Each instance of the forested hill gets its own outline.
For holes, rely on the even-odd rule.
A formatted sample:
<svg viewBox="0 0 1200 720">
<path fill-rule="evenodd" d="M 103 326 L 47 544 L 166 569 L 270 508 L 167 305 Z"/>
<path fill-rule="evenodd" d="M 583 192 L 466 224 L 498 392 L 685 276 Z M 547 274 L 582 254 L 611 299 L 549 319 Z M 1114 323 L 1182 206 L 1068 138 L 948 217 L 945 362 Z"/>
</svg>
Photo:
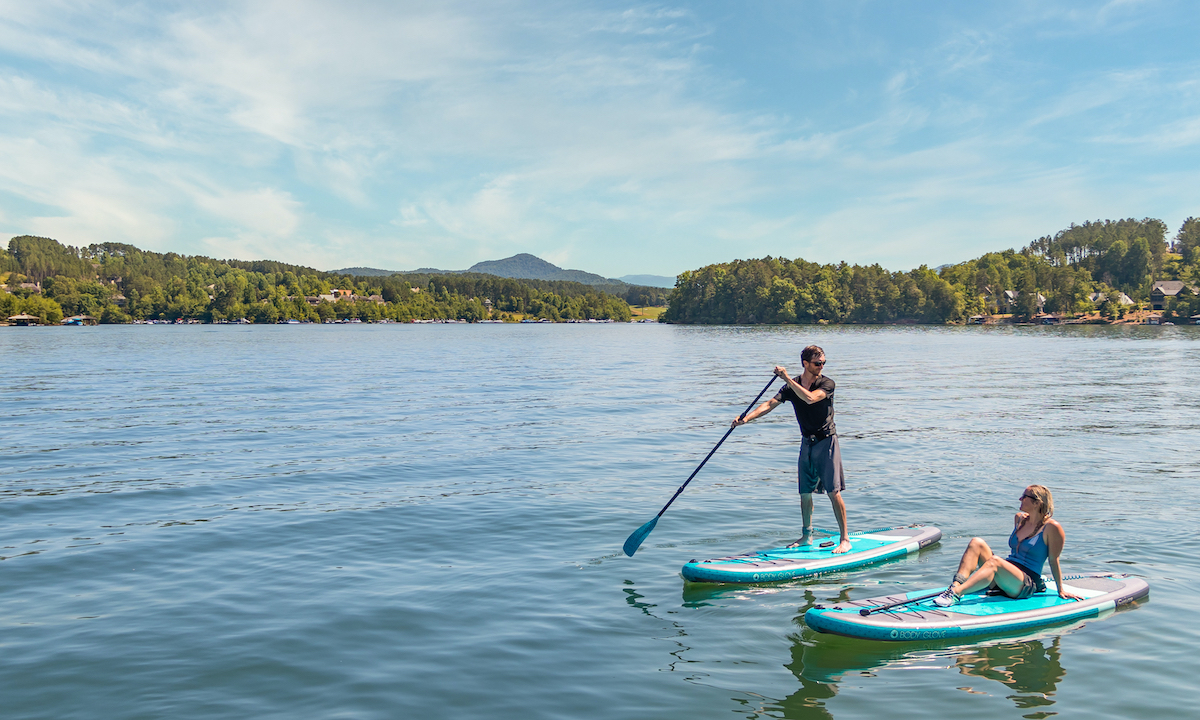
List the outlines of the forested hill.
<svg viewBox="0 0 1200 720">
<path fill-rule="evenodd" d="M 418 274 L 366 277 L 343 275 L 272 261 L 243 261 L 143 251 L 131 245 L 108 242 L 75 249 L 48 238 L 25 236 L 10 239 L 8 251 L 0 250 L 0 276 L 8 290 L 0 292 L 0 313 L 4 318 L 24 312 L 55 323 L 65 315 L 89 315 L 107 322 L 128 322 L 135 319 L 191 319 L 213 321 L 246 318 L 254 322 L 275 322 L 282 319 L 317 320 L 355 317 L 363 320 L 462 319 L 509 319 L 524 316 L 554 320 L 597 319 L 630 320 L 631 312 L 625 299 L 592 286 L 566 281 L 518 280 L 474 273 L 445 276 Z M 653 289 L 627 287 L 630 297 L 639 294 L 665 292 Z"/>
<path fill-rule="evenodd" d="M 1114 314 L 1121 311 L 1114 303 L 1122 291 L 1136 301 L 1147 302 L 1153 280 L 1180 279 L 1190 286 L 1200 286 L 1200 220 L 1188 218 L 1174 238 L 1175 253 L 1168 253 L 1165 224 L 1155 219 L 1093 222 L 1072 226 L 1052 236 L 1040 238 L 1023 249 L 986 254 L 973 260 L 932 270 L 924 266 L 908 272 L 892 272 L 875 265 L 822 264 L 773 257 L 716 264 L 680 274 L 662 322 L 718 324 L 739 323 L 877 323 L 900 322 L 941 323 L 964 320 L 971 315 L 1005 310 L 1026 317 L 1040 310 L 1073 313 L 1099 309 L 1091 294 L 1102 293 L 1108 299 L 1103 311 Z M 1200 312 L 1200 297 L 1181 297 L 1174 312 L 1183 317 Z M 1006 307 L 1005 291 L 1012 291 L 1015 302 Z"/>
<path fill-rule="evenodd" d="M 522 253 L 500 260 L 479 262 L 469 268 L 467 272 L 477 272 L 518 279 L 563 280 L 598 286 L 622 286 L 626 283 L 583 271 L 564 269 L 533 255 L 526 253 Z"/>
<path fill-rule="evenodd" d="M 428 268 L 422 268 L 412 271 L 394 271 L 364 267 L 355 267 L 332 271 L 338 273 L 359 276 L 385 276 L 395 274 L 423 274 L 452 275 L 466 273 L 481 273 L 516 279 L 547 280 L 563 280 L 601 287 L 610 292 L 621 292 L 627 285 L 636 284 L 609 278 L 579 270 L 564 269 L 531 254 L 521 253 L 501 260 L 481 261 L 464 271 L 453 271 Z M 645 283 L 648 287 L 663 287 L 662 283 Z"/>
</svg>

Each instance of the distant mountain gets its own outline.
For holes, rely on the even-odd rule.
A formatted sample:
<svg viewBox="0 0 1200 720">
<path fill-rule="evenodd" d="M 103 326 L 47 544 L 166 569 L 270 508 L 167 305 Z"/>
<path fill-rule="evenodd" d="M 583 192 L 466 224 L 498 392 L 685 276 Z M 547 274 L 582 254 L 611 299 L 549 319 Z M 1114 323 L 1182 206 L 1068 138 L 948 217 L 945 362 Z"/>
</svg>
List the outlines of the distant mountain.
<svg viewBox="0 0 1200 720">
<path fill-rule="evenodd" d="M 420 268 L 410 271 L 388 270 L 365 267 L 352 267 L 329 271 L 332 273 L 365 277 L 388 276 L 395 274 L 422 274 L 437 275 L 458 274 L 465 271 L 457 271 L 445 270 L 434 268 Z"/>
<path fill-rule="evenodd" d="M 480 262 L 469 268 L 467 272 L 475 272 L 517 279 L 556 280 L 576 282 L 589 285 L 625 285 L 622 281 L 605 278 L 595 274 L 577 270 L 564 269 L 528 253 L 523 253 L 501 260 Z"/>
<path fill-rule="evenodd" d="M 333 274 L 348 275 L 365 277 L 384 276 L 389 276 L 395 273 L 395 271 L 364 267 L 352 267 L 329 271 Z"/>
<path fill-rule="evenodd" d="M 553 281 L 570 281 L 588 285 L 603 286 L 607 292 L 623 292 L 621 288 L 634 285 L 662 288 L 674 288 L 675 277 L 651 275 L 631 275 L 618 279 L 612 279 L 580 270 L 564 269 L 531 254 L 521 253 L 505 259 L 479 262 L 465 270 L 446 270 L 434 268 L 422 268 L 398 271 L 366 267 L 351 267 L 330 271 L 339 274 L 366 277 L 389 276 L 395 274 L 445 275 L 467 273 L 480 273 L 515 279 L 529 279 Z"/>
<path fill-rule="evenodd" d="M 627 275 L 619 278 L 618 279 L 629 284 L 670 289 L 675 287 L 676 277 L 652 275 Z"/>
</svg>

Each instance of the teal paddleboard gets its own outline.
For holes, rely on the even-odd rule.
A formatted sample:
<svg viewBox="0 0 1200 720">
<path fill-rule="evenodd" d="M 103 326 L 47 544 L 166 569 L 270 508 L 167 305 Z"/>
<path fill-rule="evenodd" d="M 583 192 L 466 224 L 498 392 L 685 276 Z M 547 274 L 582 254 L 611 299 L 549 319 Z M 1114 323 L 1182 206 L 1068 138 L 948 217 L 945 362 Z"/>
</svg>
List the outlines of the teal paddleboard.
<svg viewBox="0 0 1200 720">
<path fill-rule="evenodd" d="M 1046 591 L 1021 600 L 984 593 L 967 595 L 958 603 L 947 608 L 938 607 L 930 598 L 887 609 L 876 608 L 936 593 L 938 588 L 851 601 L 827 606 L 817 604 L 804 614 L 805 623 L 817 631 L 867 639 L 889 641 L 934 640 L 1020 632 L 1041 626 L 1090 618 L 1146 596 L 1150 589 L 1143 579 L 1122 575 L 1073 575 L 1064 579 L 1066 588 L 1083 600 L 1061 599 L 1053 582 L 1048 582 Z"/>
<path fill-rule="evenodd" d="M 848 553 L 832 554 L 836 544 L 836 537 L 822 548 L 822 540 L 814 540 L 814 545 L 791 548 L 784 547 L 707 560 L 693 560 L 684 565 L 681 572 L 685 579 L 692 582 L 729 583 L 757 583 L 774 582 L 852 569 L 905 556 L 937 542 L 942 532 L 936 527 L 915 525 L 852 533 L 850 537 L 852 548 Z"/>
</svg>

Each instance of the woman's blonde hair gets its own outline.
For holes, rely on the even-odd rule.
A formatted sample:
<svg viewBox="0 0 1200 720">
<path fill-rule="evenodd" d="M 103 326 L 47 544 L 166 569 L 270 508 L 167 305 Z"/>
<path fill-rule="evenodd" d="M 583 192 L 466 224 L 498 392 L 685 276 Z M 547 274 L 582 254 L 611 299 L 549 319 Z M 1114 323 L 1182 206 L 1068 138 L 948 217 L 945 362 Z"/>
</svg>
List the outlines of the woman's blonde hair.
<svg viewBox="0 0 1200 720">
<path fill-rule="evenodd" d="M 1044 486 L 1039 484 L 1035 484 L 1027 487 L 1027 491 L 1034 496 L 1035 500 L 1041 509 L 1044 518 L 1048 518 L 1052 517 L 1054 510 L 1053 498 L 1050 490 Z"/>
</svg>

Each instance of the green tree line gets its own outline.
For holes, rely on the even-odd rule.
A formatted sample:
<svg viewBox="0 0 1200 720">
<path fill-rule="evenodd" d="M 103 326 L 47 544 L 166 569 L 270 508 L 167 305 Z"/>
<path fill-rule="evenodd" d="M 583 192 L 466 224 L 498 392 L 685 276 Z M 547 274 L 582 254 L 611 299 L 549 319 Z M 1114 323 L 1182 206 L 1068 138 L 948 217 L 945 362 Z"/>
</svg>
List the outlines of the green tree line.
<svg viewBox="0 0 1200 720">
<path fill-rule="evenodd" d="M 128 244 L 104 243 L 75 249 L 48 238 L 25 236 L 11 238 L 7 252 L 0 248 L 0 273 L 10 290 L 0 293 L 0 312 L 6 317 L 22 313 L 39 316 L 46 323 L 58 322 L 63 316 L 90 315 L 107 324 L 152 319 L 193 319 L 208 322 L 245 318 L 258 324 L 290 319 L 316 321 L 356 318 L 364 321 L 434 319 L 512 319 L 516 314 L 553 320 L 631 319 L 630 306 L 621 298 L 580 283 L 513 280 L 484 275 L 359 277 L 322 272 L 315 269 L 271 261 L 242 261 L 144 251 Z M 308 299 L 332 295 L 335 289 L 353 297 L 317 301 L 315 305 Z M 40 284 L 42 290 L 20 288 L 21 283 Z"/>
<path fill-rule="evenodd" d="M 665 322 L 713 324 L 750 323 L 940 323 L 964 321 L 971 315 L 1007 310 L 1028 318 L 1041 309 L 1048 312 L 1077 313 L 1101 309 L 1111 318 L 1121 313 L 1116 301 L 1122 291 L 1136 301 L 1148 301 L 1153 280 L 1178 279 L 1190 286 L 1200 286 L 1200 220 L 1189 218 L 1181 227 L 1175 239 L 1176 253 L 1167 252 L 1166 225 L 1155 219 L 1107 221 L 1074 225 L 1050 237 L 1039 238 L 1023 249 L 988 253 L 978 258 L 933 270 L 924 266 L 908 272 L 890 272 L 877 265 L 823 264 L 772 257 L 715 264 L 681 274 L 660 320 Z M 1184 318 L 1200 312 L 1200 297 L 1185 293 L 1168 303 L 1168 314 Z M 1008 307 L 1003 298 L 1006 290 L 1017 292 L 1016 307 Z M 1092 299 L 1095 292 L 1108 298 L 1100 309 Z"/>
</svg>

